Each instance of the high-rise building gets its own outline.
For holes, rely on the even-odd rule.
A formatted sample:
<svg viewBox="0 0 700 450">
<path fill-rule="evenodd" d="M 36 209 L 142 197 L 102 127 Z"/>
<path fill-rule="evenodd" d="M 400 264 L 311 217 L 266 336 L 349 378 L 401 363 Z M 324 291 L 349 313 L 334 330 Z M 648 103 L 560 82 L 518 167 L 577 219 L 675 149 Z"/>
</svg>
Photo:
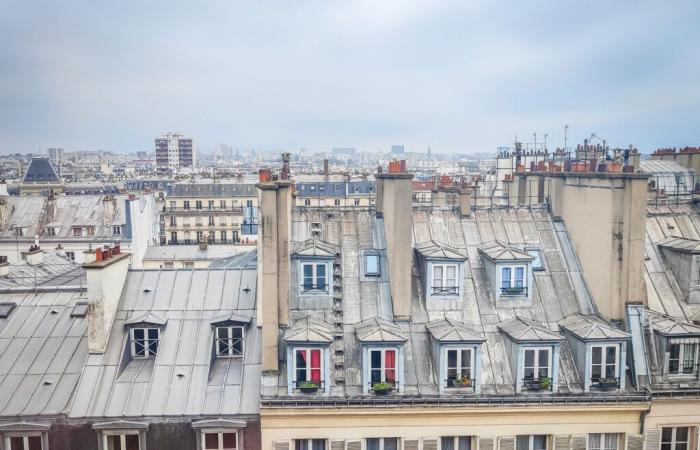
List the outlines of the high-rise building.
<svg viewBox="0 0 700 450">
<path fill-rule="evenodd" d="M 60 167 L 64 161 L 64 148 L 47 148 L 47 154 L 48 158 L 54 166 Z"/>
<path fill-rule="evenodd" d="M 158 174 L 171 174 L 179 172 L 185 168 L 195 169 L 196 153 L 193 144 L 192 138 L 187 138 L 180 134 L 172 133 L 168 133 L 155 140 L 156 165 Z"/>
</svg>

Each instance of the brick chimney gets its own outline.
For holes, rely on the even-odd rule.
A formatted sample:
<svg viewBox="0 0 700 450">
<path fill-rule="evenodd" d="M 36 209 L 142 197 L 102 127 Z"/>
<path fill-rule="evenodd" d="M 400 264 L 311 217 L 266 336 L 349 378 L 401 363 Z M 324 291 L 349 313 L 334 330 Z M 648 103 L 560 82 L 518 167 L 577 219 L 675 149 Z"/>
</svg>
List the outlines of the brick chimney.
<svg viewBox="0 0 700 450">
<path fill-rule="evenodd" d="M 458 196 L 459 204 L 459 209 L 460 217 L 464 218 L 466 217 L 470 217 L 471 213 L 472 199 L 474 188 L 471 186 L 465 185 L 460 187 Z"/>
<path fill-rule="evenodd" d="M 110 333 L 128 270 L 130 258 L 130 253 L 122 253 L 118 244 L 113 247 L 86 251 L 86 263 L 82 266 L 86 269 L 87 283 L 88 309 L 88 350 L 93 353 L 104 353 Z"/>
<path fill-rule="evenodd" d="M 384 220 L 384 230 L 389 263 L 390 285 L 394 317 L 399 320 L 410 320 L 411 306 L 412 266 L 413 251 L 412 246 L 412 182 L 413 174 L 407 173 L 405 161 L 394 161 L 389 164 L 388 172 L 375 174 L 378 186 L 377 193 L 377 212 Z"/>
<path fill-rule="evenodd" d="M 263 372 L 277 372 L 279 368 L 279 354 L 278 349 L 279 327 L 287 325 L 289 321 L 290 246 L 291 226 L 291 194 L 293 181 L 289 179 L 274 180 L 268 169 L 260 172 L 260 182 L 257 186 L 259 194 L 260 219 L 258 245 L 258 276 L 257 299 L 258 315 L 262 322 Z"/>
</svg>

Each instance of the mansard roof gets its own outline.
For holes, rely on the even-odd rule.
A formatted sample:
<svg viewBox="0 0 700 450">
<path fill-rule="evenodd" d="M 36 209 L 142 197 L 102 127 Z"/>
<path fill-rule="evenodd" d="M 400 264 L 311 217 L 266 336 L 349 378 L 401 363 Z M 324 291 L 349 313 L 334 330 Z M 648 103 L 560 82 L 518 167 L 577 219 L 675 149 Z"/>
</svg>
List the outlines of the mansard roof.
<svg viewBox="0 0 700 450">
<path fill-rule="evenodd" d="M 464 260 L 467 256 L 464 250 L 454 248 L 446 245 L 442 245 L 432 240 L 415 245 L 416 251 L 426 258 L 441 259 L 451 259 Z"/>
<path fill-rule="evenodd" d="M 480 246 L 478 249 L 479 253 L 483 255 L 487 258 L 493 261 L 533 261 L 534 257 L 524 251 L 503 243 L 497 241 Z"/>
<path fill-rule="evenodd" d="M 552 331 L 547 328 L 545 324 L 537 323 L 537 322 L 516 316 L 515 318 L 506 322 L 499 324 L 498 328 L 516 342 L 550 342 L 563 340 L 563 337 L 557 332 Z"/>
<path fill-rule="evenodd" d="M 284 340 L 288 343 L 329 343 L 333 341 L 333 335 L 331 326 L 322 320 L 309 315 L 307 315 L 296 320 L 291 327 L 284 332 Z"/>
<path fill-rule="evenodd" d="M 473 330 L 463 323 L 451 318 L 447 317 L 443 319 L 430 322 L 426 325 L 428 330 L 435 340 L 442 343 L 455 342 L 482 342 L 486 340 L 482 332 Z"/>
<path fill-rule="evenodd" d="M 601 340 L 624 339 L 629 339 L 631 335 L 594 316 L 585 316 L 578 313 L 567 318 L 560 322 L 560 326 L 582 340 Z"/>
</svg>

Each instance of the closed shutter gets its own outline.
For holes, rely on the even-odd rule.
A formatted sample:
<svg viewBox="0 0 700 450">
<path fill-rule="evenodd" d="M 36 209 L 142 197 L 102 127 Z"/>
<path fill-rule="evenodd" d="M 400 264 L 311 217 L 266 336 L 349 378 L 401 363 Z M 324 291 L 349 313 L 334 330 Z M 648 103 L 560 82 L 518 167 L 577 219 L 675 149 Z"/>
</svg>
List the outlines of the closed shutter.
<svg viewBox="0 0 700 450">
<path fill-rule="evenodd" d="M 403 450 L 419 450 L 419 440 L 417 439 L 403 439 Z"/>
<path fill-rule="evenodd" d="M 422 450 L 437 450 L 438 448 L 438 439 L 436 438 L 425 438 L 423 439 L 422 440 Z"/>
<path fill-rule="evenodd" d="M 478 450 L 494 450 L 494 438 L 486 437 L 480 438 L 482 437 L 478 438 Z"/>
<path fill-rule="evenodd" d="M 587 448 L 587 435 L 574 435 L 572 441 L 572 446 L 573 450 L 586 450 Z"/>
<path fill-rule="evenodd" d="M 571 435 L 555 435 L 553 439 L 554 445 L 554 450 L 572 450 Z"/>
<path fill-rule="evenodd" d="M 643 450 L 644 444 L 644 436 L 636 434 L 626 434 L 626 450 Z"/>
<path fill-rule="evenodd" d="M 290 441 L 275 441 L 274 440 L 273 445 L 274 450 L 289 450 L 290 446 Z"/>
<path fill-rule="evenodd" d="M 661 430 L 659 429 L 650 429 L 646 431 L 645 442 L 645 450 L 660 450 Z"/>
<path fill-rule="evenodd" d="M 345 450 L 345 441 L 343 440 L 330 440 L 330 450 Z"/>
<path fill-rule="evenodd" d="M 346 443 L 346 450 L 361 450 L 362 448 L 362 441 L 360 440 L 347 440 Z"/>
<path fill-rule="evenodd" d="M 515 437 L 513 436 L 504 436 L 498 438 L 498 449 L 501 450 L 515 450 Z"/>
</svg>

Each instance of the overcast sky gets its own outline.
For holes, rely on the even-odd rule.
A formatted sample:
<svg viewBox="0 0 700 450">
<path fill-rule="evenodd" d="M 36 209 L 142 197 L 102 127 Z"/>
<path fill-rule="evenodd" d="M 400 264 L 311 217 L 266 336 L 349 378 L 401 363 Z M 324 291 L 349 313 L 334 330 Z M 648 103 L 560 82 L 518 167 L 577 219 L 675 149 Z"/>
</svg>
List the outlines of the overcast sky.
<svg viewBox="0 0 700 450">
<path fill-rule="evenodd" d="M 481 2 L 428 0 L 306 1 L 60 1 L 0 0 L 0 153 L 42 151 L 47 147 L 125 151 L 153 149 L 153 138 L 166 131 L 180 131 L 194 138 L 199 148 L 206 151 L 225 143 L 241 148 L 326 150 L 344 145 L 377 152 L 402 143 L 411 151 L 458 152 L 495 151 L 498 146 L 512 145 L 515 135 L 527 142 L 548 133 L 549 146 L 562 146 L 564 123 L 570 124 L 570 137 L 575 143 L 594 132 L 616 147 L 634 143 L 644 153 L 661 146 L 700 145 L 700 1 L 485 1 Z"/>
</svg>

